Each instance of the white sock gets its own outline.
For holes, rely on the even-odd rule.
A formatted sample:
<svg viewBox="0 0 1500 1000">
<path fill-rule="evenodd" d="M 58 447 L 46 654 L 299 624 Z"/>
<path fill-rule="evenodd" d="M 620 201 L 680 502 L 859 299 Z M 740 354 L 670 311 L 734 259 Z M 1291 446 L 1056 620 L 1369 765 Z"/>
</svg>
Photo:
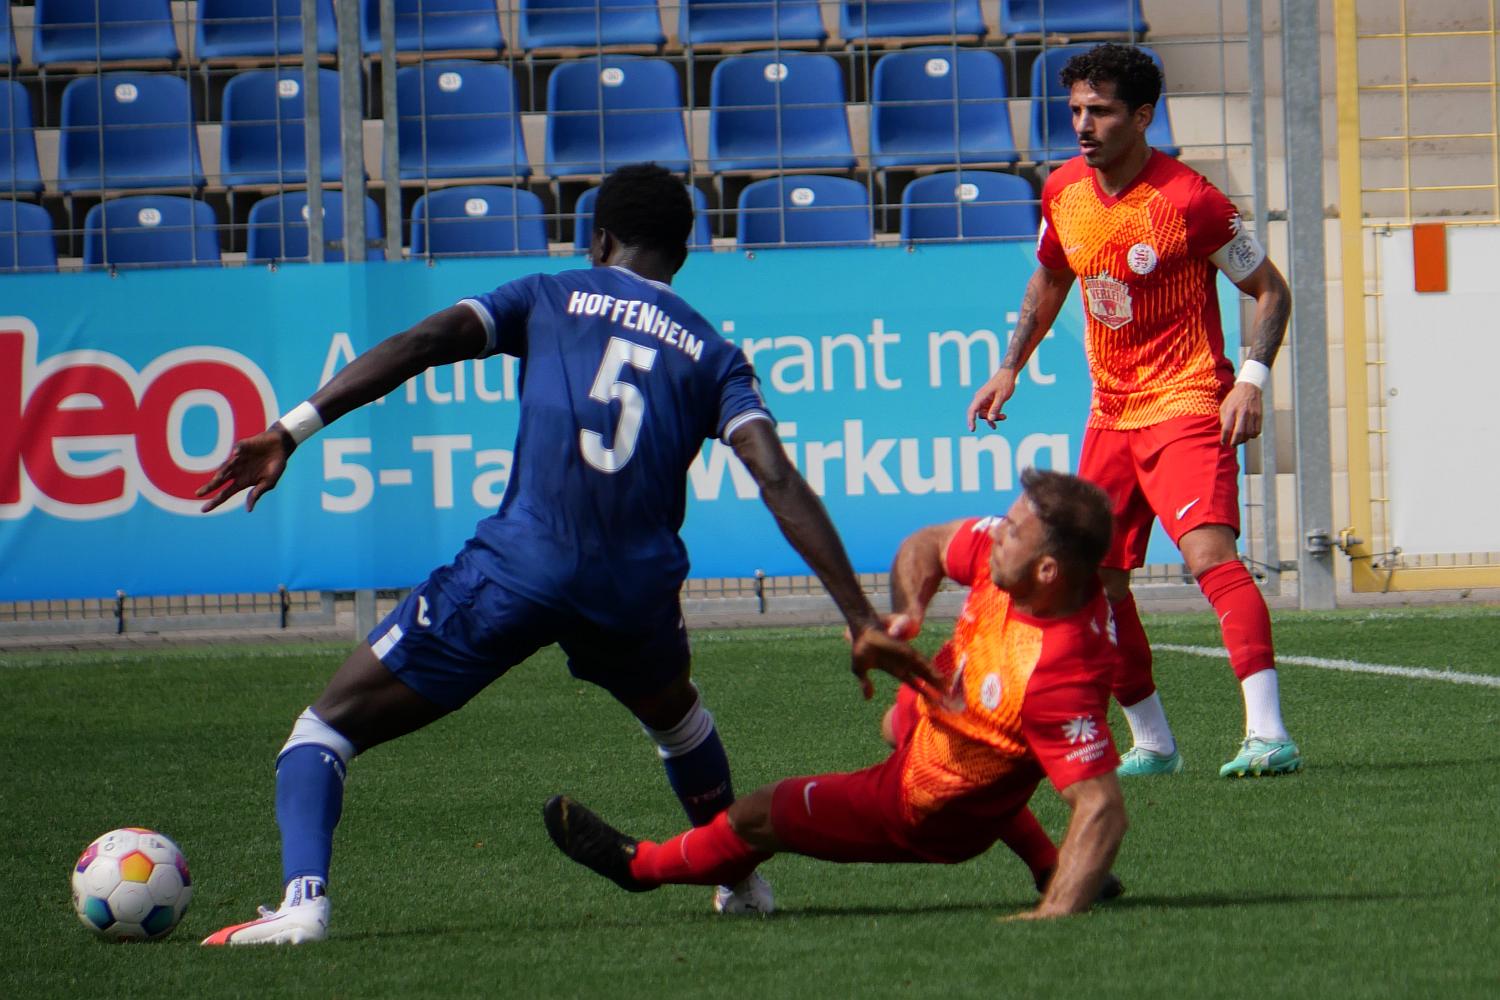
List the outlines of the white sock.
<svg viewBox="0 0 1500 1000">
<path fill-rule="evenodd" d="M 323 879 L 313 876 L 303 876 L 294 878 L 286 885 L 284 897 L 281 905 L 282 909 L 298 906 L 326 896 L 326 885 Z"/>
<path fill-rule="evenodd" d="M 1282 720 L 1279 701 L 1279 686 L 1277 672 L 1274 668 L 1259 671 L 1243 679 L 1241 683 L 1246 713 L 1246 738 L 1258 738 L 1275 741 L 1287 741 L 1289 737 Z"/>
<path fill-rule="evenodd" d="M 1134 746 L 1166 757 L 1176 751 L 1175 739 L 1167 722 L 1158 691 L 1131 706 L 1121 706 L 1131 731 Z"/>
</svg>

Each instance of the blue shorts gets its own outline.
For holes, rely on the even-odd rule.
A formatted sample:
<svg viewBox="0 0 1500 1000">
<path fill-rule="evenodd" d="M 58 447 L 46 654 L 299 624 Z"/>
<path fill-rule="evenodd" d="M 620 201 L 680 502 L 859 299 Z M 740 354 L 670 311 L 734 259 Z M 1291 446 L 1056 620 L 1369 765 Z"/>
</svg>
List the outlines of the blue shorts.
<svg viewBox="0 0 1500 1000">
<path fill-rule="evenodd" d="M 639 630 L 606 629 L 578 615 L 525 598 L 474 569 L 466 550 L 450 565 L 442 567 L 415 588 L 367 637 L 374 653 L 395 677 L 424 697 L 450 710 L 458 709 L 495 679 L 545 646 L 557 643 L 566 652 L 571 675 L 603 687 L 621 701 L 661 691 L 690 666 L 689 644 L 678 601 L 673 600 Z"/>
</svg>

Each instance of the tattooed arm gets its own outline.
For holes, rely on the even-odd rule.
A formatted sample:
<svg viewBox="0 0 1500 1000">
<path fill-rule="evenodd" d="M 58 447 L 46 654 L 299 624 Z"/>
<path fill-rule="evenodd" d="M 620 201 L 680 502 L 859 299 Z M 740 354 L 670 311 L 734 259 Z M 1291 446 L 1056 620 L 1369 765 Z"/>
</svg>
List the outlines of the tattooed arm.
<svg viewBox="0 0 1500 1000">
<path fill-rule="evenodd" d="M 1281 273 L 1270 260 L 1266 258 L 1252 273 L 1236 283 L 1237 287 L 1256 301 L 1248 346 L 1247 360 L 1256 362 L 1270 369 L 1286 334 L 1291 305 L 1290 291 Z M 1237 381 L 1221 405 L 1221 442 L 1236 447 L 1258 436 L 1263 426 L 1263 392 L 1253 381 Z"/>
<path fill-rule="evenodd" d="M 968 407 L 967 420 L 969 430 L 975 430 L 977 419 L 982 419 L 993 429 L 997 421 L 1006 419 L 1001 410 L 1015 390 L 1017 375 L 1048 331 L 1065 301 L 1074 279 L 1074 274 L 1068 269 L 1053 269 L 1039 265 L 1029 280 L 1020 311 L 1020 317 L 1001 365 L 976 393 Z"/>
</svg>

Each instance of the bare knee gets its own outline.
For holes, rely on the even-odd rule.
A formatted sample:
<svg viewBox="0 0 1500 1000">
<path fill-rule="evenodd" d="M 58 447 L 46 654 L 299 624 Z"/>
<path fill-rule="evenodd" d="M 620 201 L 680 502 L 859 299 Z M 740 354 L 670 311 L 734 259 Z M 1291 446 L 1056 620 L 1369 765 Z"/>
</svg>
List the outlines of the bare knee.
<svg viewBox="0 0 1500 1000">
<path fill-rule="evenodd" d="M 896 706 L 892 705 L 884 714 L 880 726 L 880 734 L 883 740 L 890 746 L 894 748 L 897 744 L 895 733 L 895 720 Z"/>
<path fill-rule="evenodd" d="M 644 725 L 652 730 L 663 731 L 670 730 L 677 726 L 696 708 L 702 707 L 697 687 L 692 684 L 689 670 L 684 670 L 663 688 L 645 695 L 618 699 Z"/>
<path fill-rule="evenodd" d="M 728 809 L 728 822 L 736 834 L 750 846 L 762 851 L 774 852 L 780 849 L 772 821 L 772 804 L 776 784 L 763 786 L 749 795 L 736 800 Z"/>
<path fill-rule="evenodd" d="M 1238 559 L 1235 534 L 1227 525 L 1204 525 L 1188 532 L 1179 539 L 1179 547 L 1189 572 L 1196 577 L 1212 567 Z"/>
<path fill-rule="evenodd" d="M 375 655 L 368 644 L 361 644 L 346 658 L 312 706 L 312 710 L 321 720 L 348 740 L 361 752 L 420 728 L 447 714 L 448 709 L 424 697 L 395 677 Z"/>
</svg>

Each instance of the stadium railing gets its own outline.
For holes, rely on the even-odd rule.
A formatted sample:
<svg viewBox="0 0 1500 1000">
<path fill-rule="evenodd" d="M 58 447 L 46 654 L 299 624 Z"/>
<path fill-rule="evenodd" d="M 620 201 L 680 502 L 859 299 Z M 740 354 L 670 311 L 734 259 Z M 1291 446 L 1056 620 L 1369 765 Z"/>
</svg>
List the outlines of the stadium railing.
<svg viewBox="0 0 1500 1000">
<path fill-rule="evenodd" d="M 821 101 L 848 140 L 848 151 L 810 168 L 861 186 L 874 245 L 890 247 L 931 240 L 1030 240 L 1018 227 L 973 230 L 962 178 L 927 200 L 931 175 L 970 170 L 976 161 L 965 153 L 971 114 L 989 117 L 1012 142 L 984 139 L 982 146 L 1015 146 L 1011 156 L 979 156 L 983 167 L 1001 170 L 1010 182 L 1002 204 L 1031 208 L 1050 164 L 1029 127 L 1038 94 L 1030 71 L 1049 51 L 1081 39 L 1143 41 L 1148 23 L 1156 29 L 1150 40 L 1167 73 L 1167 97 L 1182 157 L 1235 197 L 1249 218 L 1250 143 L 1224 109 L 1245 107 L 1244 37 L 1224 25 L 1237 0 L 1217 0 L 1217 35 L 1201 31 L 1203 18 L 1177 32 L 1163 4 L 1130 0 L 1046 1 L 1047 24 L 1033 31 L 1023 2 L 767 2 L 763 0 L 625 0 L 598 4 L 568 0 L 397 0 L 396 63 L 386 67 L 379 51 L 378 0 L 360 0 L 356 24 L 340 25 L 329 0 L 318 0 L 315 32 L 321 109 L 335 85 L 337 30 L 357 32 L 364 120 L 344 124 L 359 131 L 372 196 L 367 212 L 368 254 L 398 260 L 444 253 L 427 227 L 416 251 L 412 223 L 419 200 L 427 213 L 445 189 L 482 183 L 537 196 L 550 254 L 579 254 L 578 219 L 587 217 L 587 194 L 608 166 L 621 115 L 596 115 L 591 106 L 613 108 L 609 67 L 626 68 L 618 53 L 634 51 L 670 68 L 679 92 L 631 109 L 636 116 L 677 116 L 688 146 L 684 175 L 708 227 L 695 246 L 738 253 L 741 194 L 754 180 L 787 177 L 783 190 L 811 186 L 784 156 L 759 164 L 764 176 L 725 173 L 737 163 L 714 162 L 713 80 L 729 61 L 760 50 L 762 82 L 803 58 L 832 63 L 838 97 Z M 225 94 L 236 74 L 301 60 L 301 0 L 191 0 L 169 6 L 173 49 L 162 43 L 154 55 L 132 52 L 123 65 L 175 78 L 191 92 L 182 151 L 189 165 L 159 172 L 213 209 L 222 266 L 251 266 L 251 214 L 260 200 L 309 195 L 281 140 L 280 175 L 251 186 L 235 173 Z M 114 182 L 107 163 L 89 184 L 61 170 L 63 92 L 77 81 L 107 81 L 120 65 L 99 26 L 93 55 L 73 63 L 53 59 L 40 35 L 36 7 L 9 5 L 12 59 L 0 62 L 0 74 L 33 105 L 11 133 L 36 137 L 37 177 L 28 177 L 24 141 L 0 146 L 20 167 L 0 176 L 0 197 L 16 204 L 7 238 L 13 250 L 36 245 L 37 208 L 50 219 L 58 268 L 83 269 L 87 213 L 99 203 L 140 193 Z M 876 122 L 877 81 L 921 46 L 927 59 L 963 66 L 977 56 L 1000 65 L 1002 92 L 971 95 L 952 72 L 953 94 L 923 93 L 907 108 L 933 100 L 956 124 L 901 149 L 901 162 L 892 161 L 884 113 Z M 522 241 L 459 241 L 452 253 L 534 252 L 535 202 L 517 196 L 497 210 Z M 574 153 L 549 156 L 548 133 L 564 130 L 568 115 L 599 124 L 599 167 L 573 175 Z M 510 138 L 509 150 L 476 169 L 439 155 L 444 127 Z M 469 73 L 495 72 L 512 82 L 510 92 L 485 109 L 445 106 L 444 97 L 475 92 Z M 788 140 L 779 85 L 749 111 L 764 112 L 776 147 Z M 547 100 L 570 72 L 595 85 L 597 102 L 576 95 L 565 109 Z M 334 150 L 324 137 L 321 198 L 337 207 L 341 187 Z M 952 213 L 961 230 L 932 232 L 909 223 L 922 208 Z M 1060 21 L 1065 14 L 1129 6 L 1125 17 L 1108 23 Z M 934 37 L 900 19 L 935 10 L 947 19 Z M 298 119 L 275 114 L 254 120 L 268 135 L 286 136 Z M 384 116 L 379 95 L 392 72 L 401 96 L 394 116 Z M 400 177 L 385 178 L 381 150 L 387 135 L 397 144 Z M 331 222 L 324 233 L 326 260 L 340 258 L 340 233 Z M 265 225 L 266 207 L 255 232 L 296 230 L 283 215 Z M 582 26 L 582 37 L 552 31 L 552 15 Z M 51 267 L 32 254 L 11 254 L 10 267 Z M 164 38 L 155 14 L 129 24 Z M 394 217 L 382 192 L 393 180 L 401 188 Z M 94 144 L 108 150 L 110 134 L 103 123 L 92 125 Z M 1156 582 L 1181 582 L 1181 567 L 1165 567 Z M 574 70 L 580 59 L 597 60 L 598 73 Z M 494 219 L 497 205 L 483 212 L 463 219 Z M 198 609 L 198 617 L 239 612 Z M 456 52 L 472 61 L 444 65 Z"/>
</svg>

